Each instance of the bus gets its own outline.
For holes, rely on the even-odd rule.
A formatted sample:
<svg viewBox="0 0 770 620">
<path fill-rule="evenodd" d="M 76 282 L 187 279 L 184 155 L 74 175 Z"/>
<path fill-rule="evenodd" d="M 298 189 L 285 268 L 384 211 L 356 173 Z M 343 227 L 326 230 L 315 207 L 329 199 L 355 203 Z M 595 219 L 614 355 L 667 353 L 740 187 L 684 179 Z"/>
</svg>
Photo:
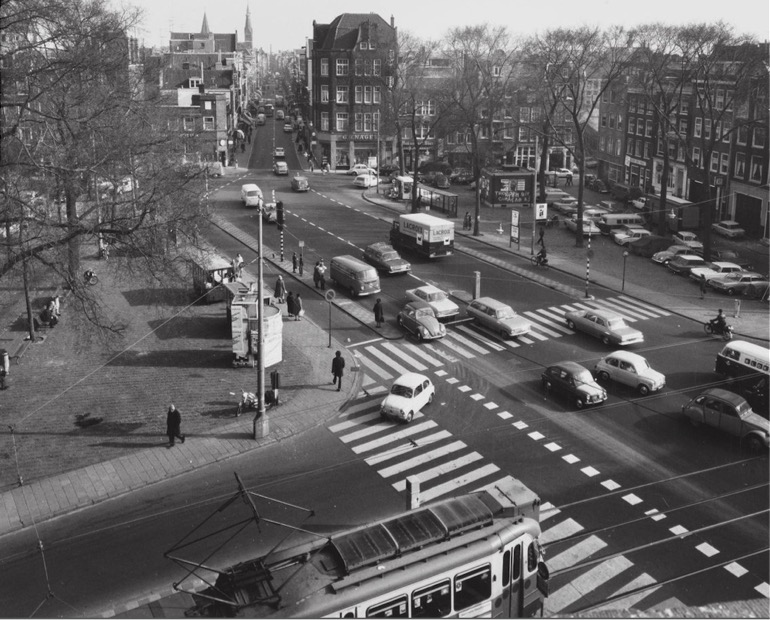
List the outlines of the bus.
<svg viewBox="0 0 770 620">
<path fill-rule="evenodd" d="M 265 115 L 268 117 L 272 117 L 274 113 L 274 108 L 273 104 L 266 103 L 264 107 L 265 107 Z"/>
<path fill-rule="evenodd" d="M 539 542 L 539 497 L 518 481 L 510 477 L 497 484 L 463 496 L 442 500 L 363 526 L 325 536 L 220 570 L 205 567 L 218 573 L 214 585 L 193 596 L 197 606 L 187 614 L 217 617 L 287 618 L 438 617 L 530 617 L 543 612 L 549 577 Z"/>
<path fill-rule="evenodd" d="M 768 385 L 770 381 L 770 349 L 751 343 L 743 341 L 731 341 L 717 354 L 715 372 L 732 381 L 732 389 L 743 396 L 760 415 L 766 416 L 770 402 L 768 398 Z"/>
</svg>

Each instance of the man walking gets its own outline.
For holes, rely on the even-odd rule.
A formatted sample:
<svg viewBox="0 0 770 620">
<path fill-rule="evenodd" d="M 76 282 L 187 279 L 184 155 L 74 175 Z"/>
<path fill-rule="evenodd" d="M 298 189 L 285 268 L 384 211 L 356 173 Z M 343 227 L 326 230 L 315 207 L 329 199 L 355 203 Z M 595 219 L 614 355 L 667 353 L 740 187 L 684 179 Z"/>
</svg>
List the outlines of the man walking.
<svg viewBox="0 0 770 620">
<path fill-rule="evenodd" d="M 292 259 L 292 261 L 293 273 L 297 273 L 298 263 L 298 258 L 296 252 L 293 252 Z"/>
<path fill-rule="evenodd" d="M 169 408 L 167 414 L 167 434 L 169 441 L 168 447 L 173 447 L 175 444 L 175 439 L 178 438 L 183 444 L 185 441 L 185 436 L 181 434 L 181 413 L 176 409 L 174 404 L 172 403 Z"/>
<path fill-rule="evenodd" d="M 337 384 L 337 391 L 341 391 L 341 380 L 344 373 L 345 362 L 341 355 L 341 351 L 337 350 L 332 363 L 332 370 L 333 378 L 332 385 Z"/>
<path fill-rule="evenodd" d="M 321 290 L 325 290 L 325 279 L 326 267 L 324 263 L 323 259 L 321 259 L 318 264 L 318 269 L 319 283 Z"/>
<path fill-rule="evenodd" d="M 704 274 L 701 274 L 699 282 L 700 290 L 700 298 L 704 300 L 706 293 L 706 278 Z"/>
<path fill-rule="evenodd" d="M 384 312 L 381 300 L 380 298 L 377 298 L 376 302 L 373 309 L 374 316 L 377 328 L 380 328 L 384 320 Z"/>
</svg>

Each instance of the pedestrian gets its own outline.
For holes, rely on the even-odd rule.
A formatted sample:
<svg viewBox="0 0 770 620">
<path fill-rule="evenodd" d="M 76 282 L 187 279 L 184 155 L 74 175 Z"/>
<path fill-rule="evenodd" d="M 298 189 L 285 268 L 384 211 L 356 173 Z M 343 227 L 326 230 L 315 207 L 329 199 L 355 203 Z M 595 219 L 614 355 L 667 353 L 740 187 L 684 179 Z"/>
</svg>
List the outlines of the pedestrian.
<svg viewBox="0 0 770 620">
<path fill-rule="evenodd" d="M 300 293 L 297 293 L 294 298 L 295 316 L 295 321 L 299 321 L 304 313 L 303 305 Z"/>
<path fill-rule="evenodd" d="M 313 279 L 315 287 L 317 288 L 319 287 L 320 277 L 320 261 L 317 261 L 314 267 L 313 274 Z"/>
<path fill-rule="evenodd" d="M 345 362 L 341 355 L 341 351 L 337 350 L 332 363 L 332 371 L 333 379 L 332 384 L 337 386 L 337 391 L 341 391 L 341 382 L 344 372 Z"/>
<path fill-rule="evenodd" d="M 706 293 L 706 279 L 705 274 L 701 274 L 699 282 L 700 288 L 700 298 L 704 300 Z"/>
<path fill-rule="evenodd" d="M 53 309 L 54 313 L 57 317 L 61 315 L 60 296 L 56 295 L 58 296 L 53 297 L 50 303 L 53 305 Z"/>
<path fill-rule="evenodd" d="M 314 164 L 312 160 L 313 159 L 309 159 L 309 165 L 311 174 L 312 173 L 314 172 Z"/>
<path fill-rule="evenodd" d="M 537 243 L 543 247 L 544 247 L 544 236 L 545 230 L 542 224 L 539 228 L 539 237 Z"/>
<path fill-rule="evenodd" d="M 287 312 L 290 318 L 295 318 L 295 312 L 296 314 L 295 305 L 295 300 L 293 292 L 288 292 L 287 299 L 286 297 Z"/>
<path fill-rule="evenodd" d="M 235 274 L 236 278 L 240 279 L 242 275 L 243 266 L 244 262 L 242 255 L 238 253 L 235 259 Z"/>
<path fill-rule="evenodd" d="M 300 254 L 299 259 L 299 275 L 303 277 L 304 271 L 304 261 L 303 256 L 304 255 Z"/>
<path fill-rule="evenodd" d="M 380 328 L 384 320 L 384 312 L 381 300 L 380 298 L 377 298 L 376 302 L 373 309 L 374 316 L 377 328 Z"/>
<path fill-rule="evenodd" d="M 275 285 L 274 296 L 278 301 L 280 303 L 284 303 L 286 294 L 286 290 L 283 279 L 281 275 L 279 275 Z"/>
<path fill-rule="evenodd" d="M 181 412 L 174 406 L 173 402 L 169 407 L 167 414 L 167 434 L 169 441 L 168 447 L 173 447 L 175 444 L 175 438 L 178 438 L 183 444 L 185 441 L 185 436 L 181 434 Z"/>
<path fill-rule="evenodd" d="M 319 262 L 318 269 L 319 279 L 319 283 L 321 290 L 325 290 L 325 279 L 326 267 L 322 258 Z"/>
<path fill-rule="evenodd" d="M 297 273 L 298 263 L 298 258 L 296 252 L 293 252 L 292 259 L 292 263 L 293 273 Z"/>
<path fill-rule="evenodd" d="M 572 186 L 573 180 L 573 176 L 572 174 L 568 174 L 566 178 L 566 186 Z"/>
<path fill-rule="evenodd" d="M 466 211 L 463 221 L 463 230 L 467 230 L 468 228 L 469 212 Z"/>
</svg>

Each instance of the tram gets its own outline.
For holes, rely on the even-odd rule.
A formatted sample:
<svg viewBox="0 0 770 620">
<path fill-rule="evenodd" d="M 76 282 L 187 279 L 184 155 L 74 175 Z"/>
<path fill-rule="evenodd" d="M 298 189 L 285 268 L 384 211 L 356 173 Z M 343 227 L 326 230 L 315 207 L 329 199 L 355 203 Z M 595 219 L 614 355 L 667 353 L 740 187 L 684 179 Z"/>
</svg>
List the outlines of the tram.
<svg viewBox="0 0 770 620">
<path fill-rule="evenodd" d="M 539 497 L 511 477 L 506 482 L 473 493 L 440 501 L 356 528 L 340 532 L 218 571 L 214 585 L 195 595 L 196 607 L 189 614 L 217 617 L 271 618 L 452 617 L 526 617 L 542 613 L 548 590 L 548 571 L 539 542 Z"/>
</svg>

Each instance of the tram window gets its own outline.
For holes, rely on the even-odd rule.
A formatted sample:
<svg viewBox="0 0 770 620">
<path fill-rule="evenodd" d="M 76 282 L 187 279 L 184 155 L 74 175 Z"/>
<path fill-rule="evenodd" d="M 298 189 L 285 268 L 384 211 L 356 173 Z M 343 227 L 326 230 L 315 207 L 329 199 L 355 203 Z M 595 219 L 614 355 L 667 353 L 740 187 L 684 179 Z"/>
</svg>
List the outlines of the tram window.
<svg viewBox="0 0 770 620">
<path fill-rule="evenodd" d="M 527 568 L 528 572 L 533 572 L 537 568 L 537 564 L 538 556 L 536 547 L 534 542 L 530 542 L 528 548 Z"/>
<path fill-rule="evenodd" d="M 369 607 L 366 612 L 367 617 L 390 618 L 401 618 L 408 617 L 408 603 L 406 594 L 395 599 Z"/>
<path fill-rule="evenodd" d="M 506 550 L 503 556 L 502 577 L 502 586 L 508 586 L 510 581 L 511 553 L 510 550 Z"/>
<path fill-rule="evenodd" d="M 491 573 L 490 566 L 488 565 L 461 574 L 455 577 L 455 611 L 459 611 L 488 599 L 491 597 Z"/>
<path fill-rule="evenodd" d="M 450 580 L 446 580 L 414 591 L 412 595 L 412 617 L 441 617 L 451 613 L 451 593 Z"/>
<path fill-rule="evenodd" d="M 517 544 L 514 549 L 513 564 L 513 577 L 514 581 L 518 581 L 521 575 L 522 549 L 522 544 Z"/>
</svg>

